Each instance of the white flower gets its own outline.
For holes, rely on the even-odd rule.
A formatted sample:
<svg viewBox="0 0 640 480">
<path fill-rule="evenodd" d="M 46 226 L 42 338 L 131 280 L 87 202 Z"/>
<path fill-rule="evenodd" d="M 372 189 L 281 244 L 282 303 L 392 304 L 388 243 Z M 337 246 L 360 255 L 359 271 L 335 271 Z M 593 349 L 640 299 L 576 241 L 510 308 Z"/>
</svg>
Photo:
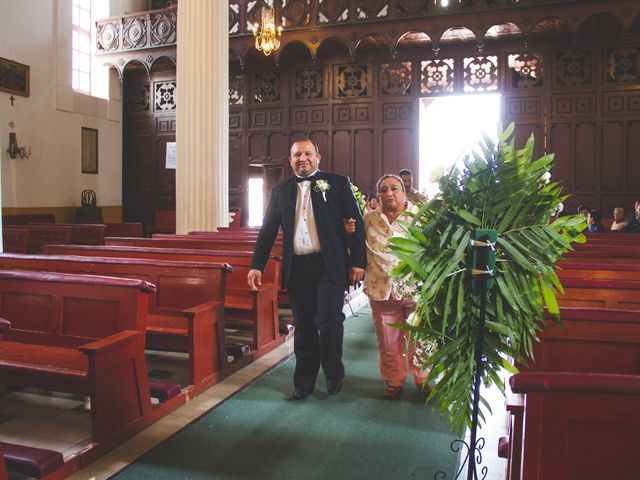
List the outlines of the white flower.
<svg viewBox="0 0 640 480">
<path fill-rule="evenodd" d="M 352 184 L 351 185 L 351 189 L 353 193 L 356 193 L 358 191 L 358 187 Z"/>
<path fill-rule="evenodd" d="M 444 168 L 442 165 L 438 165 L 431 170 L 429 177 L 429 182 L 432 183 L 438 183 L 444 174 Z"/>
<path fill-rule="evenodd" d="M 315 180 L 314 191 L 323 193 L 322 194 L 325 202 L 327 201 L 326 197 L 326 193 L 331 187 L 331 186 L 326 180 L 322 179 Z"/>
<path fill-rule="evenodd" d="M 548 171 L 541 176 L 540 181 L 545 184 L 547 184 L 550 182 L 551 178 L 551 173 Z"/>
</svg>

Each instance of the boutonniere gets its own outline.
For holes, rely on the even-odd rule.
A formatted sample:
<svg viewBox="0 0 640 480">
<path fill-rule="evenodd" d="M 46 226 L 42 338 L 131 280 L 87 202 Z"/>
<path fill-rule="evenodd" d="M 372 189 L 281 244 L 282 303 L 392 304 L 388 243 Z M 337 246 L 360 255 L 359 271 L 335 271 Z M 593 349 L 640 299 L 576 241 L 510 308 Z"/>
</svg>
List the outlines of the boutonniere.
<svg viewBox="0 0 640 480">
<path fill-rule="evenodd" d="M 326 193 L 329 189 L 330 191 L 331 186 L 326 180 L 322 179 L 315 180 L 314 191 L 323 193 L 322 194 L 325 202 L 327 201 L 326 197 Z"/>
</svg>

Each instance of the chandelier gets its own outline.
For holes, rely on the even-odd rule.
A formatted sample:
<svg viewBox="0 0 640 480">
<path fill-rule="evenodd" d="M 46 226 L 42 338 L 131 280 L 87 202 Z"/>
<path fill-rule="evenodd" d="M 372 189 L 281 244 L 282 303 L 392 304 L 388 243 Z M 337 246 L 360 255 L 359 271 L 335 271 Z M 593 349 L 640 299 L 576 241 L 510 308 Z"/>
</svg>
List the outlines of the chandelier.
<svg viewBox="0 0 640 480">
<path fill-rule="evenodd" d="M 253 33 L 255 40 L 255 47 L 258 51 L 262 51 L 266 57 L 268 56 L 274 51 L 279 49 L 280 45 L 280 39 L 282 32 L 282 26 L 276 27 L 275 23 L 274 12 L 272 8 L 263 7 L 261 14 L 261 24 L 255 23 L 250 27 Z"/>
</svg>

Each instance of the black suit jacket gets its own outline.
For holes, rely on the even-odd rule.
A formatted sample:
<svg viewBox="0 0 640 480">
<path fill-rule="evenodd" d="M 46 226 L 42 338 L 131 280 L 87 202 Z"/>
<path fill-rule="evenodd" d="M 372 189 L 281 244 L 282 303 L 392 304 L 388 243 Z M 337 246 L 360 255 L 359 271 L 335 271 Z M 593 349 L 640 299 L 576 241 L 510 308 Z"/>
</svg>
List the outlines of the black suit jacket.
<svg viewBox="0 0 640 480">
<path fill-rule="evenodd" d="M 348 282 L 348 267 L 365 268 L 366 262 L 363 221 L 347 177 L 331 173 L 317 172 L 315 179 L 323 179 L 331 186 L 326 193 L 326 202 L 321 192 L 315 190 L 315 180 L 311 184 L 311 198 L 315 221 L 324 261 L 329 275 L 334 282 L 346 286 Z M 298 193 L 296 179 L 293 177 L 274 186 L 270 196 L 256 244 L 251 267 L 263 271 L 279 228 L 283 230 L 283 260 L 281 276 L 282 287 L 286 288 L 289 282 L 293 252 L 293 242 L 295 222 L 295 212 Z M 344 229 L 343 221 L 348 218 L 356 218 L 356 232 L 347 238 Z"/>
</svg>

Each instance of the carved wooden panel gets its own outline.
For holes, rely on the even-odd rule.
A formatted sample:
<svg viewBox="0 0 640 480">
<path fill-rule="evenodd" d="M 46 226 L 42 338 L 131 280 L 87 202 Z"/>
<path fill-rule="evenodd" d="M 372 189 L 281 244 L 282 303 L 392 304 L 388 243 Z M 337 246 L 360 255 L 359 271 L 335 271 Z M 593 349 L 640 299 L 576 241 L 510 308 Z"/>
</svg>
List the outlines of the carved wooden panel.
<svg viewBox="0 0 640 480">
<path fill-rule="evenodd" d="M 640 83 L 640 46 L 627 46 L 627 47 L 608 48 L 606 52 L 607 57 L 606 62 L 606 82 L 610 84 L 619 84 Z"/>
<path fill-rule="evenodd" d="M 594 84 L 594 54 L 592 49 L 575 49 L 573 50 L 563 50 L 555 52 L 554 63 L 554 87 L 573 87 L 588 86 Z"/>
<path fill-rule="evenodd" d="M 618 190 L 624 188 L 624 162 L 625 158 L 624 145 L 624 122 L 619 121 L 617 122 L 603 122 L 602 127 L 601 163 L 600 184 L 601 187 L 608 190 Z"/>
<path fill-rule="evenodd" d="M 398 15 L 402 16 L 406 16 L 420 14 L 425 12 L 429 10 L 430 4 L 430 0 L 396 0 L 398 9 Z"/>
<path fill-rule="evenodd" d="M 613 91 L 609 92 L 605 91 L 603 94 L 603 115 L 607 116 L 612 115 L 640 115 L 640 92 L 636 91 Z"/>
<path fill-rule="evenodd" d="M 574 190 L 573 159 L 573 141 L 571 124 L 567 123 L 555 123 L 550 126 L 549 151 L 554 152 L 554 166 L 552 170 L 552 178 L 556 181 L 562 182 L 567 189 Z"/>
<path fill-rule="evenodd" d="M 575 173 L 575 188 L 579 190 L 591 190 L 596 188 L 599 182 L 597 180 L 599 172 L 597 168 L 598 136 L 597 126 L 595 122 L 583 122 L 574 124 L 575 133 L 574 137 L 576 170 Z"/>
<path fill-rule="evenodd" d="M 253 133 L 248 135 L 248 151 L 249 159 L 250 163 L 257 163 L 261 164 L 267 161 L 266 157 L 268 156 L 268 135 L 265 133 Z"/>
<path fill-rule="evenodd" d="M 231 74 L 229 78 L 229 105 L 242 105 L 244 102 L 244 74 Z"/>
<path fill-rule="evenodd" d="M 464 83 L 463 90 L 466 92 L 478 92 L 497 91 L 499 86 L 498 77 L 498 57 L 494 55 L 486 56 L 465 57 L 463 61 L 463 69 Z"/>
<path fill-rule="evenodd" d="M 250 111 L 250 128 L 276 128 L 285 126 L 286 123 L 285 112 L 284 108 L 275 108 L 273 109 L 255 109 Z"/>
<path fill-rule="evenodd" d="M 348 173 L 351 177 L 351 181 L 362 190 L 366 192 L 372 191 L 375 184 L 373 161 L 376 156 L 374 149 L 374 129 L 354 130 L 354 143 L 357 147 L 354 152 L 354 164 L 353 173 Z"/>
<path fill-rule="evenodd" d="M 126 114 L 134 114 L 140 112 L 147 112 L 150 110 L 151 100 L 151 86 L 148 82 L 126 90 L 125 89 L 124 107 Z"/>
<path fill-rule="evenodd" d="M 379 67 L 379 75 L 380 95 L 410 95 L 412 82 L 412 62 L 407 61 L 405 62 L 381 63 Z"/>
<path fill-rule="evenodd" d="M 421 62 L 421 94 L 446 93 L 455 91 L 454 78 L 454 59 L 449 58 L 447 59 L 441 59 L 425 60 Z"/>
<path fill-rule="evenodd" d="M 229 2 L 229 19 L 228 17 L 229 33 L 234 34 L 239 33 L 240 29 L 239 19 L 240 9 L 240 5 L 233 3 Z"/>
<path fill-rule="evenodd" d="M 540 117 L 542 110 L 542 99 L 538 96 L 528 96 L 524 97 L 518 96 L 509 96 L 504 98 L 505 106 L 505 110 L 508 120 L 505 124 L 514 121 L 518 122 L 524 119 L 533 117 L 536 118 Z"/>
<path fill-rule="evenodd" d="M 175 11 L 166 11 L 164 12 L 158 12 L 150 15 L 151 25 L 150 31 L 151 41 L 151 46 L 161 46 L 175 43 L 177 39 L 177 31 L 176 27 L 177 23 L 177 16 Z"/>
<path fill-rule="evenodd" d="M 296 100 L 319 100 L 323 99 L 325 90 L 324 85 L 324 75 L 322 67 L 311 67 L 294 71 L 294 87 L 295 91 L 293 97 Z"/>
<path fill-rule="evenodd" d="M 384 129 L 382 133 L 382 157 L 381 162 L 382 170 L 379 174 L 392 173 L 397 173 L 404 168 L 408 168 L 412 170 L 416 179 L 419 176 L 413 149 L 414 142 L 413 131 L 409 128 L 400 128 L 396 129 Z"/>
<path fill-rule="evenodd" d="M 310 21 L 310 9 L 309 0 L 284 0 L 282 12 L 285 27 L 290 27 L 295 26 L 295 27 L 308 25 Z"/>
<path fill-rule="evenodd" d="M 253 90 L 253 101 L 256 103 L 266 103 L 280 101 L 281 99 L 281 89 L 280 72 L 270 72 L 268 73 L 258 73 L 254 75 Z"/>
<path fill-rule="evenodd" d="M 160 117 L 156 118 L 156 133 L 161 134 L 175 134 L 176 130 L 176 120 L 174 116 L 168 118 L 164 117 Z"/>
<path fill-rule="evenodd" d="M 242 127 L 242 111 L 230 111 L 229 114 L 229 128 L 230 130 L 234 130 L 241 129 Z"/>
<path fill-rule="evenodd" d="M 356 7 L 356 17 L 359 19 L 379 19 L 387 17 L 388 11 L 387 0 L 357 0 Z"/>
<path fill-rule="evenodd" d="M 341 104 L 333 105 L 333 122 L 336 124 L 361 124 L 373 122 L 373 103 L 357 103 L 353 104 Z"/>
<path fill-rule="evenodd" d="M 157 112 L 176 110 L 176 81 L 161 81 L 159 82 L 154 82 L 154 111 Z"/>
<path fill-rule="evenodd" d="M 269 1 L 259 0 L 253 0 L 247 3 L 246 20 L 246 25 L 247 31 L 250 31 L 250 27 L 255 24 L 261 25 L 262 15 L 262 8 L 271 8 L 271 5 Z"/>
<path fill-rule="evenodd" d="M 350 176 L 351 174 L 351 160 L 353 147 L 352 146 L 352 135 L 350 130 L 335 130 L 332 135 L 331 156 L 331 164 L 329 167 L 332 172 Z"/>
<path fill-rule="evenodd" d="M 535 88 L 541 88 L 544 86 L 543 77 L 544 72 L 543 55 L 538 53 L 525 52 L 527 53 L 509 54 L 508 58 L 507 84 L 509 88 L 515 90 Z"/>
<path fill-rule="evenodd" d="M 342 22 L 348 19 L 348 0 L 318 0 L 318 20 L 320 24 L 329 23 Z"/>
<path fill-rule="evenodd" d="M 123 48 L 126 50 L 148 47 L 146 34 L 147 24 L 147 18 L 143 16 L 136 16 L 134 17 L 127 17 L 123 18 L 122 33 Z"/>
<path fill-rule="evenodd" d="M 638 152 L 640 152 L 640 119 L 635 119 L 627 122 L 626 149 L 626 160 L 624 180 L 625 180 L 625 187 L 637 195 L 640 191 L 640 161 L 638 161 Z"/>
<path fill-rule="evenodd" d="M 289 152 L 290 148 L 288 136 L 289 136 L 287 132 L 274 132 L 269 134 L 269 156 L 268 160 L 272 163 L 276 163 L 281 164 L 287 160 L 289 156 Z"/>
<path fill-rule="evenodd" d="M 408 123 L 413 121 L 413 103 L 405 102 L 400 103 L 387 103 L 381 104 L 382 110 L 382 121 L 384 124 L 395 123 Z"/>
<path fill-rule="evenodd" d="M 371 95 L 371 86 L 372 80 L 369 74 L 372 71 L 369 65 L 363 64 L 353 64 L 351 65 L 337 65 L 335 68 L 335 76 L 334 95 L 338 98 L 348 98 L 365 97 Z"/>
<path fill-rule="evenodd" d="M 329 108 L 325 105 L 310 105 L 308 106 L 301 106 L 291 107 L 290 112 L 292 126 L 307 125 L 324 125 L 329 119 L 327 112 Z"/>
<path fill-rule="evenodd" d="M 552 114 L 554 117 L 565 116 L 595 116 L 597 111 L 596 96 L 595 92 L 587 92 L 583 93 L 561 94 L 552 96 Z"/>
</svg>

